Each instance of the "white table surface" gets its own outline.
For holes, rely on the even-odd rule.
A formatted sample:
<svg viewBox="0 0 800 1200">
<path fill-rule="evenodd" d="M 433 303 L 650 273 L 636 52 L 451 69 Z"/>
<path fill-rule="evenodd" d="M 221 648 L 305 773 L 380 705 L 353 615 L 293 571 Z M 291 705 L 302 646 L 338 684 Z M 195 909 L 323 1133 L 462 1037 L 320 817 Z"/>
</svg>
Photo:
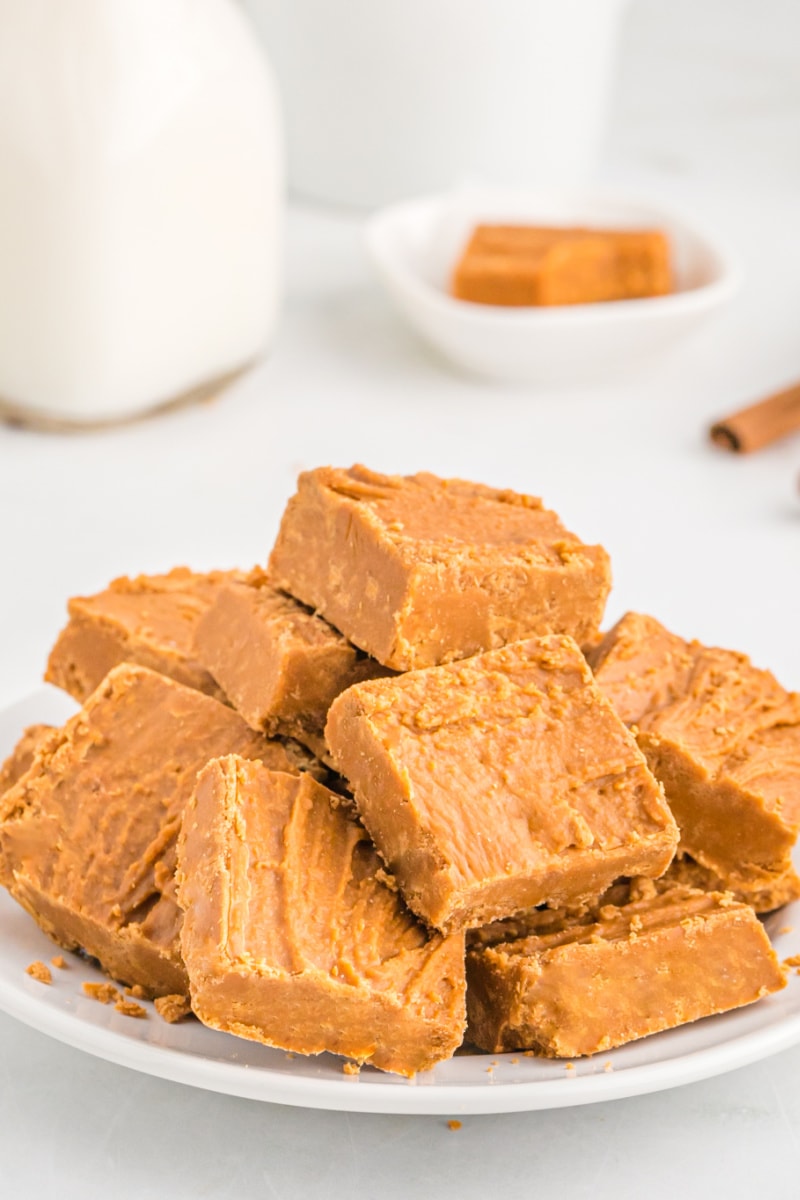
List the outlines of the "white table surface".
<svg viewBox="0 0 800 1200">
<path fill-rule="evenodd" d="M 430 469 L 540 493 L 585 540 L 603 540 L 615 566 L 610 619 L 630 607 L 651 611 L 682 633 L 743 650 L 800 689 L 800 640 L 797 635 L 800 550 L 799 439 L 743 460 L 714 451 L 703 438 L 709 419 L 800 375 L 800 19 L 793 0 L 640 0 L 630 12 L 604 178 L 686 208 L 729 240 L 743 260 L 748 279 L 739 300 L 717 324 L 633 380 L 601 382 L 590 390 L 539 393 L 462 379 L 428 353 L 397 321 L 365 264 L 356 217 L 296 207 L 288 231 L 288 296 L 272 358 L 216 402 L 103 433 L 50 437 L 0 425 L 0 706 L 36 688 L 69 595 L 97 590 L 113 575 L 188 563 L 199 568 L 264 562 L 299 467 L 359 460 L 384 470 Z M 0 1195 L 155 1197 L 460 1197 L 674 1197 L 796 1197 L 800 1146 L 800 1048 L 720 1078 L 656 1095 L 558 1112 L 467 1118 L 457 1134 L 439 1117 L 348 1116 L 239 1101 L 156 1080 L 95 1060 L 0 1015 Z"/>
</svg>

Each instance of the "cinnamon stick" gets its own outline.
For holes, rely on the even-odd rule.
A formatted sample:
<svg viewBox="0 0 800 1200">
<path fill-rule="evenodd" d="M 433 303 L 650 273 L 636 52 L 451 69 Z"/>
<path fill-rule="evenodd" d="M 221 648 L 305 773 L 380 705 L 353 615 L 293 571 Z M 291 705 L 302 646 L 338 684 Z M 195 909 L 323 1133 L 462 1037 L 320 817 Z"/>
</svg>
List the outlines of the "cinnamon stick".
<svg viewBox="0 0 800 1200">
<path fill-rule="evenodd" d="M 733 414 L 715 423 L 710 430 L 711 441 L 725 450 L 740 453 L 748 453 L 764 447 L 793 432 L 800 430 L 800 383 L 797 383 Z"/>
</svg>

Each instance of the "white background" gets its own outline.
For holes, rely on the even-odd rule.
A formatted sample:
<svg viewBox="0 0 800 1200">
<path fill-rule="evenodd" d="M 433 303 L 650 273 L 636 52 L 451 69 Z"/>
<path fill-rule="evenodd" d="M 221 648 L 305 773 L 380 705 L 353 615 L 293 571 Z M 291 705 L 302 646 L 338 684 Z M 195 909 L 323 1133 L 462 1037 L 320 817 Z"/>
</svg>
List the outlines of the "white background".
<svg viewBox="0 0 800 1200">
<path fill-rule="evenodd" d="M 716 452 L 704 440 L 709 420 L 800 375 L 800 6 L 790 0 L 637 0 L 629 12 L 603 180 L 685 208 L 736 248 L 748 277 L 738 301 L 713 327 L 633 380 L 600 382 L 590 390 L 542 393 L 462 379 L 433 357 L 399 324 L 365 265 L 357 217 L 297 206 L 290 215 L 286 312 L 271 360 L 217 401 L 111 431 L 60 437 L 0 426 L 0 706 L 36 688 L 70 594 L 97 591 L 115 574 L 158 570 L 182 561 L 199 568 L 264 562 L 299 467 L 359 460 L 384 470 L 429 469 L 541 494 L 585 540 L 605 542 L 616 578 L 608 617 L 633 607 L 652 612 L 681 633 L 745 651 L 799 689 L 800 441 L 796 439 L 746 460 Z M 780 1199 L 797 1196 L 800 1141 L 800 1048 L 728 1076 L 659 1095 L 574 1110 L 466 1119 L 456 1134 L 438 1117 L 355 1116 L 258 1105 L 168 1084 L 93 1060 L 0 1016 L 0 1195 L 183 1197 L 509 1197 L 723 1196 L 737 1200 L 759 1191 Z"/>
</svg>

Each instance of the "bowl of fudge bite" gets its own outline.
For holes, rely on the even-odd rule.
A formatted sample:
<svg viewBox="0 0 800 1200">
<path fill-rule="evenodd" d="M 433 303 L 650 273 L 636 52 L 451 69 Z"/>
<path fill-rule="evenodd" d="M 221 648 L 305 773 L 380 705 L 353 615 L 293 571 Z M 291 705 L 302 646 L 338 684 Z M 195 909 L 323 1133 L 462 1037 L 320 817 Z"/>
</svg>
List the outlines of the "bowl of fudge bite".
<svg viewBox="0 0 800 1200">
<path fill-rule="evenodd" d="M 192 1012 L 205 1026 L 301 1055 L 332 1051 L 350 1071 L 366 1064 L 410 1078 L 449 1058 L 460 1047 L 574 1059 L 755 1002 L 785 986 L 786 976 L 759 917 L 800 896 L 791 856 L 800 817 L 800 699 L 741 654 L 686 641 L 648 615 L 630 613 L 601 634 L 611 566 L 604 548 L 584 543 L 535 497 L 425 473 L 390 477 L 357 465 L 301 473 L 266 568 L 200 574 L 181 566 L 166 574 L 118 578 L 98 595 L 73 598 L 45 676 L 82 706 L 61 728 L 30 727 L 0 773 L 0 881 L 59 947 L 94 957 L 110 978 L 173 1020 Z"/>
<path fill-rule="evenodd" d="M 662 204 L 601 189 L 540 190 L 531 193 L 475 186 L 398 203 L 378 212 L 366 223 L 366 249 L 379 277 L 400 314 L 431 347 L 459 369 L 491 379 L 548 386 L 603 382 L 643 367 L 702 328 L 732 300 L 740 286 L 741 270 L 729 248 L 690 218 Z"/>
</svg>

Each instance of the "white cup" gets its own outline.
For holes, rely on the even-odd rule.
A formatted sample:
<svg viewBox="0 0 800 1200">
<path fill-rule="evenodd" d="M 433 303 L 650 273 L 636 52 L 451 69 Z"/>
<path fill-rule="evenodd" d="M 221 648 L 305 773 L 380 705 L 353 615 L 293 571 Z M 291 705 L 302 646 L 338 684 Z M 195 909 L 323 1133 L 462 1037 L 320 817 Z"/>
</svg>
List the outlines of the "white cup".
<svg viewBox="0 0 800 1200">
<path fill-rule="evenodd" d="M 620 17 L 628 0 L 244 0 L 262 31 L 283 92 L 288 138 L 290 183 L 295 193 L 330 202 L 372 207 L 418 192 L 443 189 L 470 174 L 509 185 L 573 184 L 590 174 L 602 141 Z"/>
</svg>

